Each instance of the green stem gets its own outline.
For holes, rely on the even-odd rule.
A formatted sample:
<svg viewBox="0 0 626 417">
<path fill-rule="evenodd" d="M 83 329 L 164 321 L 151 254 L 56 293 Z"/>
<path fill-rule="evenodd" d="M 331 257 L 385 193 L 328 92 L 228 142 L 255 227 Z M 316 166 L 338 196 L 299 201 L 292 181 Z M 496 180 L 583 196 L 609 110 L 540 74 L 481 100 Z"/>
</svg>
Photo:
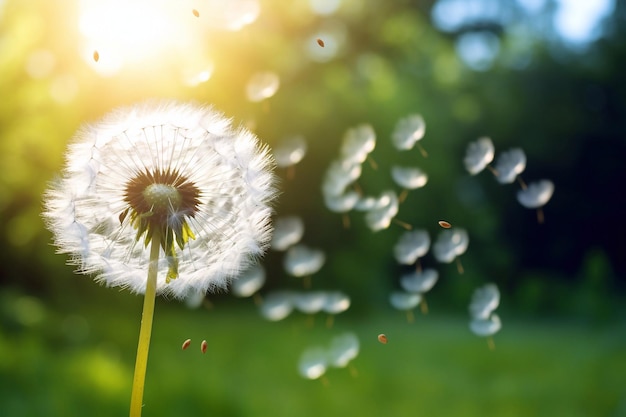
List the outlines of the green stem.
<svg viewBox="0 0 626 417">
<path fill-rule="evenodd" d="M 159 233 L 154 233 L 151 244 L 150 257 L 148 272 L 139 337 L 131 397 L 130 412 L 130 417 L 140 417 L 143 404 L 143 396 L 148 355 L 149 350 L 153 319 L 156 294 L 156 285 L 160 244 L 160 237 Z"/>
</svg>

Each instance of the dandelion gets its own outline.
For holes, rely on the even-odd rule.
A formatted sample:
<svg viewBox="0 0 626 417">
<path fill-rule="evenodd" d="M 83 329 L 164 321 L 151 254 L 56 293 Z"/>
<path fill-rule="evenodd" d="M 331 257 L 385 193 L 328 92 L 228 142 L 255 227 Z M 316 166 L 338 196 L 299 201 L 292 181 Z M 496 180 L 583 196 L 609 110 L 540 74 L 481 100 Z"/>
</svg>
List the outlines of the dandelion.
<svg viewBox="0 0 626 417">
<path fill-rule="evenodd" d="M 464 164 L 467 171 L 472 175 L 476 175 L 485 169 L 488 166 L 497 177 L 497 173 L 489 164 L 494 160 L 495 150 L 493 143 L 489 137 L 481 137 L 476 141 L 470 143 L 467 147 L 464 159 Z"/>
<path fill-rule="evenodd" d="M 366 212 L 365 219 L 367 226 L 374 232 L 388 228 L 398 212 L 399 208 L 399 202 L 396 194 L 393 190 L 389 190 L 382 193 L 372 208 Z"/>
<path fill-rule="evenodd" d="M 270 321 L 279 321 L 284 319 L 290 315 L 294 308 L 293 299 L 294 297 L 292 292 L 288 291 L 274 291 L 264 296 L 263 300 L 259 308 L 261 316 Z"/>
<path fill-rule="evenodd" d="M 336 368 L 345 368 L 354 359 L 358 356 L 360 345 L 358 337 L 355 334 L 348 332 L 337 336 L 336 336 L 331 340 L 328 352 L 328 357 L 329 365 Z"/>
<path fill-rule="evenodd" d="M 348 130 L 344 136 L 340 152 L 341 158 L 344 164 L 362 164 L 367 159 L 369 154 L 374 150 L 376 143 L 376 136 L 374 130 L 370 124 L 363 124 Z"/>
<path fill-rule="evenodd" d="M 444 263 L 450 263 L 456 260 L 459 273 L 463 273 L 463 268 L 461 264 L 459 256 L 463 254 L 467 250 L 469 242 L 469 237 L 465 229 L 457 228 L 455 229 L 446 229 L 441 231 L 433 247 L 433 254 L 438 261 Z"/>
<path fill-rule="evenodd" d="M 485 319 L 489 317 L 494 310 L 499 306 L 500 298 L 500 294 L 496 284 L 490 283 L 476 289 L 473 294 L 469 308 L 470 313 L 473 318 Z"/>
<path fill-rule="evenodd" d="M 326 323 L 327 327 L 332 327 L 334 316 L 341 313 L 345 311 L 350 307 L 351 303 L 350 297 L 342 292 L 338 291 L 332 291 L 327 293 L 326 294 L 325 301 L 322 310 L 328 314 L 327 322 Z"/>
<path fill-rule="evenodd" d="M 269 72 L 259 72 L 254 74 L 248 81 L 246 88 L 246 95 L 249 101 L 254 102 L 260 102 L 275 95 L 280 85 L 280 78 L 276 73 L 267 71 Z"/>
<path fill-rule="evenodd" d="M 156 293 L 183 299 L 193 291 L 206 291 L 226 287 L 228 282 L 267 248 L 271 235 L 271 201 L 275 195 L 273 161 L 267 148 L 261 147 L 256 137 L 244 129 L 233 129 L 229 120 L 208 107 L 164 101 L 145 103 L 114 112 L 101 121 L 80 131 L 68 150 L 67 161 L 62 177 L 46 191 L 44 217 L 60 253 L 68 253 L 80 272 L 94 274 L 97 281 L 145 295 L 130 413 L 135 416 L 141 415 L 144 380 Z"/>
<path fill-rule="evenodd" d="M 322 347 L 316 346 L 307 349 L 301 354 L 298 365 L 298 369 L 301 376 L 307 379 L 317 379 L 323 376 L 327 369 L 328 365 L 328 357 L 326 349 Z"/>
<path fill-rule="evenodd" d="M 271 242 L 271 249 L 278 251 L 284 251 L 296 244 L 302 239 L 305 229 L 303 220 L 297 216 L 284 216 L 275 219 L 274 226 L 275 227 Z"/>
<path fill-rule="evenodd" d="M 499 316 L 492 312 L 499 306 L 500 298 L 499 290 L 495 284 L 490 283 L 478 288 L 474 292 L 469 306 L 469 310 L 471 318 L 469 326 L 471 331 L 478 336 L 487 337 L 488 345 L 490 349 L 494 349 L 495 345 L 492 336 L 500 330 L 502 326 Z"/>
<path fill-rule="evenodd" d="M 496 160 L 495 169 L 497 172 L 496 178 L 499 183 L 504 184 L 512 183 L 517 179 L 522 189 L 526 189 L 526 185 L 518 176 L 525 170 L 526 164 L 526 156 L 523 150 L 519 148 L 513 148 L 500 154 Z"/>
<path fill-rule="evenodd" d="M 423 117 L 418 114 L 413 114 L 399 120 L 396 125 L 392 134 L 392 141 L 394 146 L 400 151 L 409 150 L 413 148 L 417 144 L 418 147 L 423 157 L 427 157 L 427 153 L 417 142 L 424 138 L 426 126 Z"/>
<path fill-rule="evenodd" d="M 257 294 L 258 292 L 264 284 L 266 279 L 266 274 L 265 270 L 261 264 L 255 264 L 247 269 L 237 277 L 237 279 L 233 281 L 231 289 L 234 295 L 238 297 L 250 297 Z M 258 298 L 254 301 L 259 302 Z"/>
<path fill-rule="evenodd" d="M 426 230 L 415 230 L 411 231 L 405 231 L 400 237 L 394 247 L 394 257 L 399 264 L 408 265 L 413 265 L 417 263 L 419 259 L 427 253 L 430 247 L 430 236 Z M 419 263 L 417 267 L 419 269 Z"/>
<path fill-rule="evenodd" d="M 408 190 L 413 190 L 425 186 L 428 180 L 428 176 L 423 171 L 418 168 L 407 167 L 393 166 L 391 170 L 392 177 L 395 183 L 404 189 L 402 193 L 399 197 L 399 202 L 403 202 L 408 194 Z"/>
<path fill-rule="evenodd" d="M 276 163 L 279 168 L 286 168 L 288 178 L 293 178 L 295 165 L 301 162 L 307 151 L 307 143 L 302 135 L 296 135 L 284 139 L 279 145 L 274 148 L 274 156 L 276 160 Z"/>
<path fill-rule="evenodd" d="M 539 223 L 544 223 L 544 216 L 542 208 L 552 197 L 554 190 L 554 184 L 552 181 L 544 179 L 539 181 L 528 184 L 527 188 L 519 190 L 517 194 L 517 199 L 520 204 L 527 208 L 537 208 L 537 219 Z"/>
<path fill-rule="evenodd" d="M 293 298 L 293 303 L 296 309 L 302 313 L 311 315 L 317 313 L 322 310 L 326 301 L 326 294 L 322 291 L 307 291 L 305 292 L 300 292 L 295 294 Z"/>
<path fill-rule="evenodd" d="M 398 310 L 405 311 L 408 323 L 413 322 L 414 318 L 412 311 L 422 300 L 422 295 L 418 293 L 410 293 L 398 291 L 395 291 L 390 294 L 389 300 L 392 307 Z"/>
<path fill-rule="evenodd" d="M 437 271 L 433 269 L 425 269 L 421 271 L 414 271 L 410 273 L 402 275 L 400 279 L 400 286 L 406 291 L 410 293 L 418 293 L 422 295 L 422 299 L 420 305 L 422 313 L 426 314 L 428 312 L 428 308 L 425 297 L 425 293 L 431 290 L 436 283 L 439 275 Z"/>
<path fill-rule="evenodd" d="M 322 250 L 311 248 L 303 244 L 297 244 L 288 249 L 283 260 L 283 265 L 286 272 L 290 275 L 296 277 L 309 277 L 319 271 L 324 264 L 326 259 L 325 253 Z M 310 287 L 310 282 L 308 279 L 304 281 L 305 287 Z"/>
</svg>

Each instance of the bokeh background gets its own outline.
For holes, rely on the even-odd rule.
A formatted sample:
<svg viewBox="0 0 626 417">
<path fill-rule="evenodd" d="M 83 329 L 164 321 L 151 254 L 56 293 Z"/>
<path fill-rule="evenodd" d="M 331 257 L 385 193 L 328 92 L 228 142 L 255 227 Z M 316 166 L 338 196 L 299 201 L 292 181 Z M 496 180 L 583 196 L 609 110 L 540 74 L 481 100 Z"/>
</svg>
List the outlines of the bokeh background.
<svg viewBox="0 0 626 417">
<path fill-rule="evenodd" d="M 182 1 L 0 0 L 0 414 L 8 416 L 115 415 L 127 413 L 142 297 L 98 286 L 88 277 L 75 275 L 63 256 L 57 255 L 40 215 L 44 189 L 62 168 L 65 147 L 79 128 L 117 107 L 152 98 L 172 98 L 212 104 L 274 148 L 291 135 L 303 135 L 309 150 L 292 177 L 279 169 L 281 196 L 276 205 L 277 215 L 299 215 L 307 225 L 303 241 L 326 252 L 327 262 L 312 280 L 314 289 L 337 289 L 351 295 L 351 309 L 337 317 L 332 328 L 297 313 L 276 324 L 263 320 L 251 299 L 239 300 L 226 293 L 208 295 L 202 308 L 192 309 L 172 300 L 159 300 L 146 387 L 145 415 L 298 416 L 340 415 L 569 416 L 626 416 L 626 327 L 624 323 L 626 284 L 626 90 L 626 6 L 616 0 L 361 0 L 186 0 Z M 436 236 L 441 218 L 468 230 L 471 245 L 462 257 L 465 274 L 427 255 L 423 262 L 439 270 L 441 278 L 429 295 L 430 312 L 410 323 L 387 302 L 401 272 L 391 251 L 403 229 L 396 226 L 373 234 L 360 213 L 350 214 L 350 228 L 324 206 L 320 186 L 325 171 L 338 153 L 345 130 L 363 123 L 371 124 L 379 138 L 373 156 L 379 169 L 366 165 L 359 185 L 366 193 L 377 194 L 393 185 L 388 169 L 394 164 L 417 165 L 429 174 L 428 185 L 409 194 L 397 217 Z M 516 185 L 502 186 L 487 172 L 471 177 L 461 163 L 468 143 L 482 136 L 491 136 L 497 152 L 520 146 L 529 158 L 524 180 L 552 179 L 555 195 L 544 208 L 545 224 L 516 201 Z M 324 381 L 305 381 L 297 372 L 298 357 L 309 345 L 326 343 L 343 330 L 356 333 L 362 344 L 353 369 L 330 370 Z M 503 295 L 499 312 L 504 324 L 493 351 L 469 331 L 467 307 L 473 289 L 487 282 L 495 282 Z M 389 138 L 398 119 L 413 113 L 422 113 L 427 125 L 422 145 L 429 153 L 395 151 Z M 302 283 L 284 272 L 281 253 L 269 252 L 263 261 L 269 276 L 261 294 L 277 289 L 301 289 Z M 246 88 L 255 74 L 270 72 L 279 80 L 278 90 L 263 100 L 251 100 Z M 180 342 L 192 337 L 194 348 L 181 353 Z M 197 351 L 202 338 L 210 343 L 206 356 Z M 385 332 L 391 341 L 383 347 L 375 336 Z"/>
</svg>

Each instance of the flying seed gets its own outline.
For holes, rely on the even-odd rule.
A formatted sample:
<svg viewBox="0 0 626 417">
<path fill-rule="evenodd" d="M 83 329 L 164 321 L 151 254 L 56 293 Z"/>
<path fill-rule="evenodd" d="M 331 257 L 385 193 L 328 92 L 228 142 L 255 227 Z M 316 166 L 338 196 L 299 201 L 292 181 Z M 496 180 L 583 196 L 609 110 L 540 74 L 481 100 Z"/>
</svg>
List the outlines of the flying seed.
<svg viewBox="0 0 626 417">
<path fill-rule="evenodd" d="M 319 38 L 317 39 L 317 43 L 320 47 L 324 47 L 325 45 L 323 40 Z"/>
<path fill-rule="evenodd" d="M 191 339 L 188 339 L 184 341 L 182 345 L 182 350 L 186 350 L 190 345 L 191 343 Z"/>
<path fill-rule="evenodd" d="M 198 10 L 194 9 L 193 8 L 192 12 L 195 17 L 199 17 L 199 13 Z"/>
<path fill-rule="evenodd" d="M 448 229 L 452 227 L 450 223 L 442 220 L 437 223 L 443 228 Z"/>
<path fill-rule="evenodd" d="M 378 337 L 378 341 L 383 344 L 387 344 L 387 342 L 388 340 L 386 335 L 384 334 L 379 334 Z"/>
<path fill-rule="evenodd" d="M 93 58 L 95 62 L 98 62 L 99 60 L 99 53 L 96 49 L 93 53 Z"/>
<path fill-rule="evenodd" d="M 201 351 L 203 354 L 206 353 L 207 349 L 207 344 L 206 340 L 203 340 L 201 344 Z"/>
</svg>

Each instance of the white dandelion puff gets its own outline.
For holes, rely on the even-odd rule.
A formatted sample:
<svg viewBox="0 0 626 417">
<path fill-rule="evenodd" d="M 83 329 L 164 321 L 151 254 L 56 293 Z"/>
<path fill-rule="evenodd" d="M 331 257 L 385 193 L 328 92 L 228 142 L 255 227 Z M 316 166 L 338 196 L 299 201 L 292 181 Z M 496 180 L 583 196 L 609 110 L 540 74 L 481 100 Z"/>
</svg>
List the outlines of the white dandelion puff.
<svg viewBox="0 0 626 417">
<path fill-rule="evenodd" d="M 276 73 L 269 71 L 264 72 L 258 72 L 251 76 L 246 86 L 246 95 L 249 101 L 254 102 L 260 102 L 275 95 L 279 88 L 280 84 L 280 78 Z"/>
<path fill-rule="evenodd" d="M 422 294 L 431 290 L 438 280 L 438 272 L 433 269 L 425 269 L 421 271 L 416 271 L 403 275 L 400 279 L 400 284 L 405 291 L 412 293 L 418 293 Z"/>
<path fill-rule="evenodd" d="M 493 314 L 487 318 L 473 318 L 470 322 L 470 330 L 478 336 L 491 336 L 498 332 L 502 327 L 502 322 L 497 314 Z M 493 349 L 493 341 L 490 341 L 490 348 Z"/>
<path fill-rule="evenodd" d="M 544 206 L 552 197 L 554 190 L 554 183 L 549 180 L 541 180 L 539 181 L 528 184 L 527 188 L 518 191 L 517 196 L 518 202 L 526 208 L 538 208 Z"/>
<path fill-rule="evenodd" d="M 428 180 L 428 176 L 423 171 L 418 168 L 411 167 L 407 167 L 393 166 L 391 170 L 391 174 L 393 179 L 396 184 L 405 189 L 410 190 L 416 189 L 425 186 Z"/>
<path fill-rule="evenodd" d="M 144 293 L 150 257 L 149 243 L 158 238 L 160 245 L 156 293 L 183 298 L 193 291 L 204 292 L 226 287 L 227 283 L 266 249 L 271 237 L 271 201 L 276 194 L 272 156 L 251 132 L 232 128 L 230 121 L 211 108 L 168 101 L 144 103 L 112 112 L 102 120 L 81 130 L 70 145 L 62 177 L 46 191 L 44 217 L 60 253 L 68 253 L 81 272 L 95 274 L 95 279 L 109 286 L 125 287 L 136 293 Z"/>
<path fill-rule="evenodd" d="M 493 143 L 489 137 L 480 137 L 477 141 L 469 143 L 467 147 L 464 159 L 464 164 L 467 171 L 472 175 L 476 175 L 485 169 L 493 161 L 495 153 L 495 149 Z"/>
<path fill-rule="evenodd" d="M 496 178 L 499 183 L 504 184 L 513 183 L 526 168 L 526 156 L 523 150 L 519 148 L 513 148 L 498 155 L 496 159 L 495 168 L 497 173 Z"/>
<path fill-rule="evenodd" d="M 463 254 L 467 250 L 469 243 L 469 237 L 467 231 L 461 228 L 452 228 L 448 229 L 445 229 L 440 232 L 433 246 L 433 253 L 438 262 L 445 263 L 450 263 L 456 260 L 459 273 L 463 273 L 463 269 L 460 260 L 459 256 Z"/>
<path fill-rule="evenodd" d="M 303 220 L 297 216 L 284 216 L 275 219 L 274 226 L 274 233 L 271 242 L 271 249 L 278 251 L 284 251 L 296 244 L 302 239 L 305 228 Z"/>
<path fill-rule="evenodd" d="M 262 302 L 259 307 L 260 314 L 266 319 L 270 321 L 279 321 L 284 319 L 290 315 L 294 308 L 294 302 L 293 304 L 294 294 L 290 291 L 273 291 L 264 296 Z"/>
<path fill-rule="evenodd" d="M 261 264 L 255 264 L 244 271 L 233 281 L 231 289 L 233 294 L 238 297 L 250 297 L 259 291 L 266 281 L 266 272 Z"/>
<path fill-rule="evenodd" d="M 296 135 L 284 139 L 279 145 L 274 148 L 274 155 L 278 167 L 283 168 L 287 168 L 298 164 L 305 157 L 307 150 L 307 143 L 302 135 Z"/>
<path fill-rule="evenodd" d="M 413 114 L 399 120 L 396 125 L 392 134 L 392 141 L 397 150 L 403 151 L 412 149 L 418 141 L 420 141 L 425 135 L 426 124 L 422 116 L 418 114 Z M 424 149 L 420 147 L 420 151 L 425 158 L 427 155 Z"/>
<path fill-rule="evenodd" d="M 391 190 L 382 193 L 380 197 L 376 201 L 373 207 L 366 212 L 365 219 L 367 226 L 374 232 L 389 228 L 392 221 L 397 214 L 399 209 L 399 203 L 398 198 L 395 192 Z"/>
<path fill-rule="evenodd" d="M 325 254 L 322 250 L 311 248 L 303 244 L 297 244 L 288 249 L 283 260 L 284 268 L 287 273 L 295 277 L 303 277 L 311 275 L 319 271 L 324 264 L 326 258 Z"/>
<path fill-rule="evenodd" d="M 301 354 L 298 365 L 298 369 L 301 376 L 307 379 L 317 379 L 324 375 L 328 366 L 328 357 L 327 350 L 322 347 L 315 346 L 307 349 Z"/>
<path fill-rule="evenodd" d="M 348 332 L 334 337 L 331 341 L 327 354 L 329 365 L 338 368 L 344 368 L 354 359 L 358 356 L 360 345 L 358 337 L 354 333 Z"/>
<path fill-rule="evenodd" d="M 500 298 L 500 293 L 497 286 L 492 283 L 490 283 L 476 289 L 473 294 L 469 307 L 470 314 L 472 318 L 483 319 L 487 319 L 495 309 L 499 306 Z"/>
<path fill-rule="evenodd" d="M 376 137 L 375 132 L 372 126 L 368 124 L 363 124 L 350 129 L 346 133 L 343 139 L 342 146 L 340 152 L 342 162 L 347 165 L 356 164 L 362 164 L 367 158 L 370 153 L 374 150 L 376 143 Z"/>
<path fill-rule="evenodd" d="M 426 230 L 414 230 L 412 231 L 405 231 L 398 240 L 393 249 L 395 259 L 399 264 L 408 265 L 413 265 L 422 257 L 427 253 L 430 247 L 430 236 Z"/>
</svg>

